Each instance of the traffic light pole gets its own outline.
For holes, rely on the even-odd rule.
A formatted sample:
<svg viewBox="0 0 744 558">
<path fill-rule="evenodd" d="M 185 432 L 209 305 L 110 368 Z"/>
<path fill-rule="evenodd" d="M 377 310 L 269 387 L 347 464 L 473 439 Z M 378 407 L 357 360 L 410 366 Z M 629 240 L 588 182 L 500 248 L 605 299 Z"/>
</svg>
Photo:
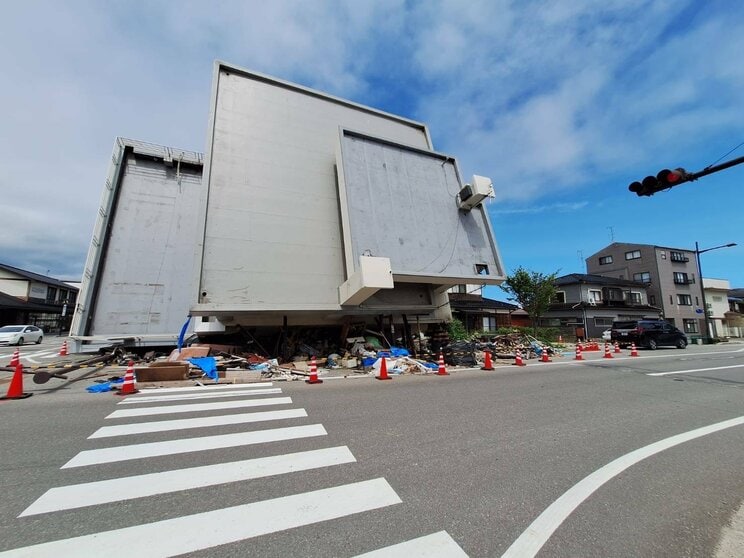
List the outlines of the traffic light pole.
<svg viewBox="0 0 744 558">
<path fill-rule="evenodd" d="M 743 156 L 718 165 L 714 165 L 707 167 L 699 172 L 693 173 L 688 173 L 688 181 L 692 181 L 696 180 L 701 177 L 735 166 L 739 164 L 744 163 L 744 156 Z"/>
<path fill-rule="evenodd" d="M 660 191 L 667 190 L 686 182 L 693 181 L 704 176 L 744 163 L 744 157 L 741 157 L 716 165 L 709 166 L 698 172 L 688 173 L 684 168 L 678 168 L 673 170 L 665 169 L 661 170 L 656 176 L 647 176 L 641 181 L 637 181 L 630 184 L 628 189 L 640 196 L 650 196 Z"/>
</svg>

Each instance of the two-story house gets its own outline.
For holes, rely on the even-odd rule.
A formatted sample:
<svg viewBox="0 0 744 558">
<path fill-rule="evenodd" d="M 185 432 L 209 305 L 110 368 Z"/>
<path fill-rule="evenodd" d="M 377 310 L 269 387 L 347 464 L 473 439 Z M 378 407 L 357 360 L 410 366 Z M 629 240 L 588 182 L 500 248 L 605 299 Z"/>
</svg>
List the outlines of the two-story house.
<svg viewBox="0 0 744 558">
<path fill-rule="evenodd" d="M 69 327 L 69 323 L 77 300 L 78 288 L 71 284 L 49 277 L 27 271 L 8 265 L 0 263 L 0 325 L 23 324 L 33 324 L 47 331 L 66 331 Z"/>
<path fill-rule="evenodd" d="M 585 259 L 588 273 L 624 280 L 632 280 L 646 285 L 649 305 L 661 308 L 662 317 L 691 336 L 701 335 L 705 330 L 705 318 L 703 306 L 702 282 L 698 276 L 695 251 L 644 244 L 613 243 Z"/>
<path fill-rule="evenodd" d="M 728 301 L 729 308 L 725 315 L 724 325 L 725 331 L 724 335 L 731 337 L 744 337 L 744 289 L 740 288 L 738 289 L 732 289 L 728 291 Z"/>
<path fill-rule="evenodd" d="M 574 336 L 581 340 L 601 337 L 603 331 L 609 328 L 614 320 L 627 320 L 647 317 L 658 318 L 660 314 L 659 308 L 650 305 L 645 283 L 599 275 L 573 273 L 559 277 L 554 282 L 556 293 L 555 301 L 541 318 L 541 325 L 560 328 L 562 334 L 568 339 Z"/>
</svg>

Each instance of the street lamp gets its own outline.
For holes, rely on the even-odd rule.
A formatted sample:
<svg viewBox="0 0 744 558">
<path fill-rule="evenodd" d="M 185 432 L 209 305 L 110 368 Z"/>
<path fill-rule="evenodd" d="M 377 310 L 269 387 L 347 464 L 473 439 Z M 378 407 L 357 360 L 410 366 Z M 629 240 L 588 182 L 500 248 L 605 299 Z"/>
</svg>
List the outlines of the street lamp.
<svg viewBox="0 0 744 558">
<path fill-rule="evenodd" d="M 700 250 L 698 243 L 696 240 L 695 247 L 695 251 L 698 274 L 700 281 L 702 297 L 702 301 L 705 323 L 705 334 L 704 338 L 706 343 L 710 342 L 711 329 L 710 324 L 711 324 L 708 312 L 703 281 L 703 276 L 701 266 L 700 254 L 718 249 L 737 246 L 736 242 Z"/>
</svg>

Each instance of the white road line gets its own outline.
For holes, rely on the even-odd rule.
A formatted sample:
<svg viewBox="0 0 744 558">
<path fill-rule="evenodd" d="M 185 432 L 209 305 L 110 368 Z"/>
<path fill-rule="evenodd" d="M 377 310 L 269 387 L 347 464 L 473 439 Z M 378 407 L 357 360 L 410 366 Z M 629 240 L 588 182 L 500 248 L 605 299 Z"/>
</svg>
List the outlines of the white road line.
<svg viewBox="0 0 744 558">
<path fill-rule="evenodd" d="M 346 446 L 342 446 L 218 464 L 168 471 L 53 488 L 46 492 L 17 517 L 20 517 L 146 497 L 161 494 L 260 478 L 353 462 L 357 461 Z"/>
<path fill-rule="evenodd" d="M 140 408 L 114 411 L 105 418 L 108 419 L 165 414 L 206 411 L 241 408 L 261 406 L 290 404 L 292 401 L 290 397 L 280 397 L 278 398 L 269 398 L 238 401 L 203 403 Z"/>
<path fill-rule="evenodd" d="M 652 376 L 663 376 L 679 374 L 685 374 L 689 373 L 710 371 L 717 370 L 737 368 L 744 368 L 744 363 L 736 365 L 717 367 L 694 369 L 689 370 L 673 371 L 652 373 L 648 373 L 645 375 Z"/>
<path fill-rule="evenodd" d="M 103 427 L 94 432 L 88 439 L 132 435 L 177 430 L 249 423 L 307 417 L 306 409 L 289 409 L 285 410 L 247 413 L 195 418 L 159 421 L 137 423 Z"/>
<path fill-rule="evenodd" d="M 118 403 L 119 405 L 159 402 L 200 399 L 208 399 L 232 397 L 238 397 L 256 395 L 264 395 L 281 393 L 281 389 L 277 388 L 272 389 L 252 390 L 245 390 L 233 392 L 197 393 L 166 395 L 158 395 L 150 397 L 137 397 L 139 398 L 128 397 Z"/>
<path fill-rule="evenodd" d="M 152 457 L 240 446 L 309 437 L 327 435 L 323 425 L 315 424 L 257 431 L 155 442 L 82 451 L 61 467 L 62 469 Z"/>
<path fill-rule="evenodd" d="M 135 526 L 44 543 L 0 553 L 0 557 L 57 558 L 61 556 L 99 556 L 129 558 L 133 556 L 163 557 L 183 554 L 289 529 L 401 503 L 400 498 L 384 478 L 371 480 L 186 516 Z"/>
<path fill-rule="evenodd" d="M 356 556 L 355 558 L 463 558 L 468 558 L 468 556 L 450 535 L 445 530 L 432 534 L 400 543 Z"/>
<path fill-rule="evenodd" d="M 744 416 L 689 431 L 667 438 L 643 447 L 618 458 L 581 480 L 543 511 L 509 548 L 501 558 L 523 558 L 534 557 L 555 531 L 572 512 L 595 491 L 607 482 L 633 465 L 660 452 L 688 441 L 726 429 L 744 424 Z"/>
<path fill-rule="evenodd" d="M 139 395 L 135 395 L 128 397 L 135 399 L 139 397 L 144 397 L 154 393 L 165 393 L 190 392 L 199 392 L 203 393 L 208 391 L 232 389 L 233 390 L 261 388 L 268 388 L 273 386 L 272 382 L 260 383 L 238 384 L 223 384 L 215 385 L 211 384 L 203 386 L 191 386 L 176 388 L 149 388 L 143 389 Z"/>
</svg>

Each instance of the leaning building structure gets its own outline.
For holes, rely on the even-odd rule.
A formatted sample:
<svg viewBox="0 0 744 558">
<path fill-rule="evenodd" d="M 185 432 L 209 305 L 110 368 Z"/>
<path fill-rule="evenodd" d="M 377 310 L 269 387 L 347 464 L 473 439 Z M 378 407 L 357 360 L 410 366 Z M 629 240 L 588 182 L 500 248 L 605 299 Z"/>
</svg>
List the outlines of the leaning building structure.
<svg viewBox="0 0 744 558">
<path fill-rule="evenodd" d="M 103 337 L 143 344 L 175 338 L 188 314 L 196 333 L 228 332 L 235 328 L 349 325 L 388 318 L 391 323 L 438 323 L 452 319 L 446 290 L 458 284 L 498 285 L 506 276 L 484 201 L 494 195 L 490 179 L 475 175 L 466 183 L 453 156 L 435 151 L 426 125 L 275 78 L 215 62 L 205 155 L 118 138 L 89 253 L 70 335 L 81 344 Z"/>
</svg>

